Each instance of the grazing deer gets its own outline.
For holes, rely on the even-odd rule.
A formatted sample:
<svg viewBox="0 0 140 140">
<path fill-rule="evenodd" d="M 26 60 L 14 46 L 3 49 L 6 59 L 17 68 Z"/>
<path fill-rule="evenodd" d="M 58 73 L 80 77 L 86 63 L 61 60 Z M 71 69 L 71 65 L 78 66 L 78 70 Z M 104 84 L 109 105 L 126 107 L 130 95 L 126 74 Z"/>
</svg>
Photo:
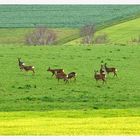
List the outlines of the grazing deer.
<svg viewBox="0 0 140 140">
<path fill-rule="evenodd" d="M 76 72 L 70 72 L 68 75 L 68 79 L 70 79 L 74 78 L 74 80 L 76 80 L 76 76 L 77 76 Z"/>
<path fill-rule="evenodd" d="M 58 78 L 58 83 L 60 79 L 63 79 L 67 84 L 68 80 L 68 75 L 63 72 L 59 73 L 57 71 L 55 74 L 57 80 Z"/>
<path fill-rule="evenodd" d="M 29 66 L 23 65 L 23 69 L 27 72 L 30 71 L 34 72 L 32 73 L 35 74 L 34 68 L 36 67 L 32 66 Z"/>
<path fill-rule="evenodd" d="M 51 72 L 52 73 L 52 77 L 55 75 L 53 74 L 60 73 L 64 73 L 64 69 L 52 69 L 49 67 L 47 71 Z"/>
<path fill-rule="evenodd" d="M 104 66 L 107 73 L 107 74 L 112 73 L 114 73 L 114 76 L 117 76 L 117 72 L 116 74 L 117 70 L 117 69 L 113 67 L 108 68 L 107 65 L 107 63 L 105 63 Z"/>
<path fill-rule="evenodd" d="M 20 70 L 23 70 L 23 65 L 25 65 L 25 63 L 21 61 L 21 58 L 18 58 L 18 62 Z"/>
<path fill-rule="evenodd" d="M 106 74 L 104 73 L 96 73 L 99 71 L 93 71 L 95 72 L 94 77 L 97 83 L 98 80 L 102 80 L 104 84 L 106 81 Z"/>
</svg>

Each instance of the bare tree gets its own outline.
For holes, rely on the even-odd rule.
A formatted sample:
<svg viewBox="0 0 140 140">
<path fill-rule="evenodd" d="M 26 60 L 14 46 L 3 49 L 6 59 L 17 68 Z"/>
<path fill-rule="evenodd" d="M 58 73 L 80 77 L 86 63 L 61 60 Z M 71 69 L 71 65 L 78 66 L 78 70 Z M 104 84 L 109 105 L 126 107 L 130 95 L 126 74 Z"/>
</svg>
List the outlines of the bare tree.
<svg viewBox="0 0 140 140">
<path fill-rule="evenodd" d="M 96 30 L 94 25 L 87 25 L 83 27 L 82 26 L 81 30 L 82 44 L 92 44 L 93 42 L 93 40 Z"/>
<path fill-rule="evenodd" d="M 52 30 L 48 29 L 44 27 L 37 27 L 34 31 L 26 36 L 25 40 L 26 44 L 33 45 L 50 45 L 55 43 L 57 37 L 55 32 Z"/>
</svg>

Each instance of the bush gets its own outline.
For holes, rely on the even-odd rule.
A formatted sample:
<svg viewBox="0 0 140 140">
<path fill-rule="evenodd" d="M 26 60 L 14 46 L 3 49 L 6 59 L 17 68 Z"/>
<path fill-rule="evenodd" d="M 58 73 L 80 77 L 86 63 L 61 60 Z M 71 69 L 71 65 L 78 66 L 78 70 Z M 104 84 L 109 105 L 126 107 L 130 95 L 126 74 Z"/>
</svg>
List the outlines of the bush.
<svg viewBox="0 0 140 140">
<path fill-rule="evenodd" d="M 52 30 L 46 28 L 40 27 L 37 28 L 31 33 L 27 35 L 25 39 L 26 43 L 26 44 L 31 45 L 51 45 L 55 43 L 56 39 L 56 33 Z"/>
<path fill-rule="evenodd" d="M 139 45 L 140 41 L 140 35 L 136 38 L 132 38 L 131 41 L 133 43 L 138 43 Z"/>
<path fill-rule="evenodd" d="M 94 43 L 97 44 L 104 44 L 108 42 L 108 37 L 106 33 L 104 33 L 99 35 L 95 38 Z"/>
</svg>

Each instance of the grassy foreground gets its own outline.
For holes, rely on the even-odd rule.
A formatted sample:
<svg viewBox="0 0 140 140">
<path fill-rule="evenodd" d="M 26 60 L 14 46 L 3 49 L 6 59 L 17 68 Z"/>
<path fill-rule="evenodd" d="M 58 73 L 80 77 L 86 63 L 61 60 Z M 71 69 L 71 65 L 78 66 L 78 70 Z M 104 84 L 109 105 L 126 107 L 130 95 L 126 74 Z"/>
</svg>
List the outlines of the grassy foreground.
<svg viewBox="0 0 140 140">
<path fill-rule="evenodd" d="M 103 110 L 81 111 L 60 111 L 38 112 L 1 112 L 0 115 L 0 135 L 54 135 L 58 136 L 63 135 L 82 135 L 80 136 L 89 135 L 140 135 L 140 113 L 139 109 L 113 110 L 115 109 L 111 110 Z"/>
<path fill-rule="evenodd" d="M 121 108 L 123 109 L 139 107 L 140 105 L 139 98 L 140 100 L 139 87 L 139 74 L 140 64 L 139 66 L 140 56 L 139 58 L 140 48 L 137 46 L 91 46 L 87 47 L 81 46 L 73 46 L 39 47 L 31 47 L 11 45 L 9 46 L 5 45 L 0 47 L 0 68 L 0 94 L 1 92 L 0 101 L 0 111 L 37 111 L 60 110 L 83 109 L 116 109 Z M 99 70 L 100 66 L 102 60 L 108 63 L 109 66 L 115 66 L 118 70 L 118 77 L 114 77 L 110 74 L 107 78 L 107 84 L 103 85 L 100 80 L 97 84 L 93 77 L 94 73 L 94 70 Z M 58 83 L 56 79 L 51 77 L 51 73 L 47 72 L 49 66 L 53 68 L 63 68 L 66 73 L 73 71 L 77 71 L 77 82 L 72 81 L 68 84 L 64 84 L 62 80 Z M 21 72 L 18 66 L 17 57 L 21 57 L 27 65 L 34 65 L 36 73 L 34 77 L 31 73 Z"/>
</svg>

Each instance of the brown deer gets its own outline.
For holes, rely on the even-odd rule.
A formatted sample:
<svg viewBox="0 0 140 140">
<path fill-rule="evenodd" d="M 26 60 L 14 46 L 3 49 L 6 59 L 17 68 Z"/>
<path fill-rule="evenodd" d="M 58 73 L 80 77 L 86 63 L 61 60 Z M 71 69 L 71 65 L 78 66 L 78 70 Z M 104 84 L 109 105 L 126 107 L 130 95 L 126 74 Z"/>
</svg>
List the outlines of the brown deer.
<svg viewBox="0 0 140 140">
<path fill-rule="evenodd" d="M 99 71 L 94 71 L 95 73 L 94 72 L 94 77 L 97 83 L 98 80 L 102 80 L 104 84 L 106 81 L 106 74 L 104 73 L 96 73 Z"/>
<path fill-rule="evenodd" d="M 107 63 L 105 63 L 104 66 L 107 73 L 107 74 L 112 73 L 114 73 L 114 76 L 118 76 L 117 75 L 116 71 L 117 73 L 117 69 L 113 67 L 109 67 L 111 68 L 107 67 Z"/>
<path fill-rule="evenodd" d="M 77 76 L 76 72 L 71 72 L 69 73 L 67 78 L 70 79 L 74 78 L 72 79 L 76 80 L 76 76 Z"/>
<path fill-rule="evenodd" d="M 23 70 L 23 65 L 25 65 L 25 63 L 21 61 L 21 58 L 18 58 L 18 63 L 20 70 Z"/>
<path fill-rule="evenodd" d="M 51 72 L 52 73 L 52 77 L 57 73 L 64 73 L 64 69 L 52 69 L 49 67 L 47 71 Z"/>
<path fill-rule="evenodd" d="M 27 72 L 30 71 L 34 72 L 32 73 L 35 74 L 34 68 L 36 67 L 32 66 L 29 66 L 23 65 L 23 69 Z"/>
<path fill-rule="evenodd" d="M 58 83 L 60 79 L 63 79 L 67 84 L 68 80 L 68 75 L 63 72 L 59 73 L 57 71 L 55 74 L 57 80 L 58 78 Z"/>
<path fill-rule="evenodd" d="M 101 64 L 100 73 L 106 73 L 106 70 L 103 64 Z"/>
</svg>

